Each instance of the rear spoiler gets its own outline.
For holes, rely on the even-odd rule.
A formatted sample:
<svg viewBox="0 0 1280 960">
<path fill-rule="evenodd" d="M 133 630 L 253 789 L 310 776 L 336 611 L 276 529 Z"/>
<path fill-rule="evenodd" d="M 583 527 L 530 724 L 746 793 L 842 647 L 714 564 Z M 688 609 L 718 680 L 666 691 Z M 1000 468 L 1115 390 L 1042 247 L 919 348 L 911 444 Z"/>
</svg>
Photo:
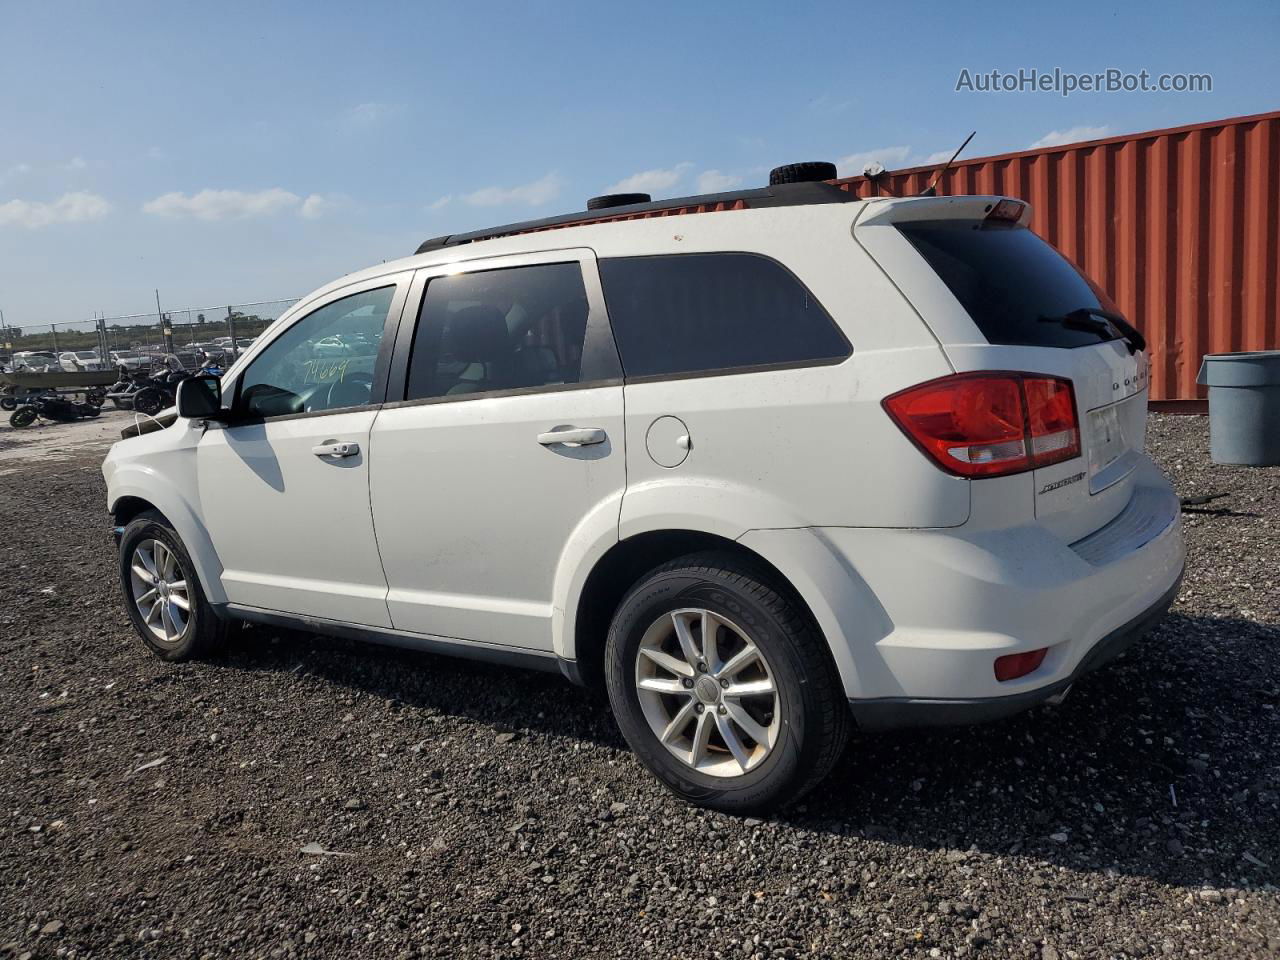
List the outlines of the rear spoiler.
<svg viewBox="0 0 1280 960">
<path fill-rule="evenodd" d="M 888 198 L 868 201 L 857 221 L 857 227 L 874 226 L 924 220 L 996 220 L 1028 227 L 1032 212 L 1030 205 L 1020 199 L 995 195 L 985 196 L 967 196 Z"/>
</svg>

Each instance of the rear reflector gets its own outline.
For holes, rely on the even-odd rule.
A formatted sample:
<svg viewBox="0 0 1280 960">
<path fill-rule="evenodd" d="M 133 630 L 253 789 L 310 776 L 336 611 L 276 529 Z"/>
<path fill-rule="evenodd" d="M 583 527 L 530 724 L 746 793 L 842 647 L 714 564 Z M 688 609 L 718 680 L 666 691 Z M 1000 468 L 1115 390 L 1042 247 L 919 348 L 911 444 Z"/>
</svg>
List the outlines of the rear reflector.
<svg viewBox="0 0 1280 960">
<path fill-rule="evenodd" d="M 1073 389 L 1069 380 L 1026 373 L 1006 372 L 978 372 L 952 375 L 904 390 L 885 399 L 882 405 L 907 436 L 941 468 L 956 475 L 973 478 L 1003 476 L 1039 468 L 1080 456 L 1081 445 Z"/>
<path fill-rule="evenodd" d="M 996 679 L 1001 682 L 1012 680 L 1025 676 L 1038 668 L 1045 659 L 1048 648 L 1041 648 L 1033 651 L 998 657 L 994 662 L 994 671 Z"/>
</svg>

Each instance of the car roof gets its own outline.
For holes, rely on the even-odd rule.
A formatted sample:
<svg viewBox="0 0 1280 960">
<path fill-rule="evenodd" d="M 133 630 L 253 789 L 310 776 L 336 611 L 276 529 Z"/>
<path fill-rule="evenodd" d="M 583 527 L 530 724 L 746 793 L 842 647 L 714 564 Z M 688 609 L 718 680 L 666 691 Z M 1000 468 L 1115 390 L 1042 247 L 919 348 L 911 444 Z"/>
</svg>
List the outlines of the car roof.
<svg viewBox="0 0 1280 960">
<path fill-rule="evenodd" d="M 785 185 L 800 202 L 777 202 L 787 191 L 777 187 L 770 188 L 772 201 L 760 191 L 745 191 L 602 209 L 507 225 L 440 238 L 422 244 L 417 253 L 350 273 L 304 296 L 278 319 L 288 320 L 318 300 L 351 285 L 410 270 L 510 255 L 590 248 L 598 258 L 632 256 L 777 248 L 787 240 L 779 221 L 799 222 L 805 226 L 850 225 L 870 206 L 892 217 L 918 217 L 954 205 L 968 206 L 991 197 L 858 197 L 826 182 Z"/>
<path fill-rule="evenodd" d="M 781 217 L 839 218 L 851 224 L 867 201 L 833 187 L 843 198 L 833 202 L 756 206 L 698 204 L 699 210 L 664 205 L 651 216 L 635 216 L 631 206 L 556 217 L 461 235 L 461 242 L 441 245 L 348 274 L 304 296 L 288 312 L 289 316 L 313 302 L 347 286 L 414 269 L 508 255 L 588 248 L 601 257 L 672 252 L 673 242 L 684 241 L 685 248 L 732 249 L 750 239 L 750 235 L 766 236 Z M 803 187 L 828 186 L 824 184 L 795 184 Z M 492 231 L 513 231 L 491 236 Z"/>
</svg>

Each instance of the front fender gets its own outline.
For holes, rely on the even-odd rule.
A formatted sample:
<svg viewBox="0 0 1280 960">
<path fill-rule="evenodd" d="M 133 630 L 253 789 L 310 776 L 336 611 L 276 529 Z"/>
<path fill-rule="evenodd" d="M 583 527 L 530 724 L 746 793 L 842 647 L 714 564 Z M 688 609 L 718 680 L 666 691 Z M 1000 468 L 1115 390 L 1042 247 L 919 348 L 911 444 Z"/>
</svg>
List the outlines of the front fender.
<svg viewBox="0 0 1280 960">
<path fill-rule="evenodd" d="M 108 483 L 108 510 L 113 513 L 123 498 L 133 497 L 149 503 L 166 517 L 187 549 L 204 593 L 210 604 L 226 603 L 227 598 L 221 582 L 223 568 L 196 507 L 189 499 L 187 494 L 168 475 L 143 464 L 116 464 Z M 194 461 L 192 457 L 191 488 L 195 490 Z"/>
</svg>

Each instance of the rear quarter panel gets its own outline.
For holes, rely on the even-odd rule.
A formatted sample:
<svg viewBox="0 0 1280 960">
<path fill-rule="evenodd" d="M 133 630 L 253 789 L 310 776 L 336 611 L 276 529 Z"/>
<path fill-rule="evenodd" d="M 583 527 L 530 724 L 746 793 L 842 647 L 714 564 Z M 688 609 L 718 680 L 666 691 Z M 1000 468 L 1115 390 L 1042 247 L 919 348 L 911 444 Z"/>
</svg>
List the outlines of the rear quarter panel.
<svg viewBox="0 0 1280 960">
<path fill-rule="evenodd" d="M 851 343 L 853 353 L 841 363 L 715 375 L 684 375 L 654 382 L 629 382 L 625 388 L 628 485 L 622 508 L 620 534 L 624 538 L 649 529 L 684 528 L 737 536 L 749 529 L 810 526 L 945 527 L 962 525 L 969 516 L 969 483 L 933 468 L 883 411 L 880 400 L 903 387 L 953 372 L 938 343 L 901 293 L 851 235 L 858 206 L 841 204 L 777 211 L 744 211 L 630 224 L 627 246 L 593 243 L 600 257 L 671 254 L 674 221 L 688 219 L 688 233 L 677 236 L 676 252 L 745 251 L 772 257 L 796 275 L 823 305 Z M 679 467 L 661 467 L 646 449 L 646 437 L 653 422 L 664 415 L 681 418 L 688 428 L 692 449 Z"/>
</svg>

